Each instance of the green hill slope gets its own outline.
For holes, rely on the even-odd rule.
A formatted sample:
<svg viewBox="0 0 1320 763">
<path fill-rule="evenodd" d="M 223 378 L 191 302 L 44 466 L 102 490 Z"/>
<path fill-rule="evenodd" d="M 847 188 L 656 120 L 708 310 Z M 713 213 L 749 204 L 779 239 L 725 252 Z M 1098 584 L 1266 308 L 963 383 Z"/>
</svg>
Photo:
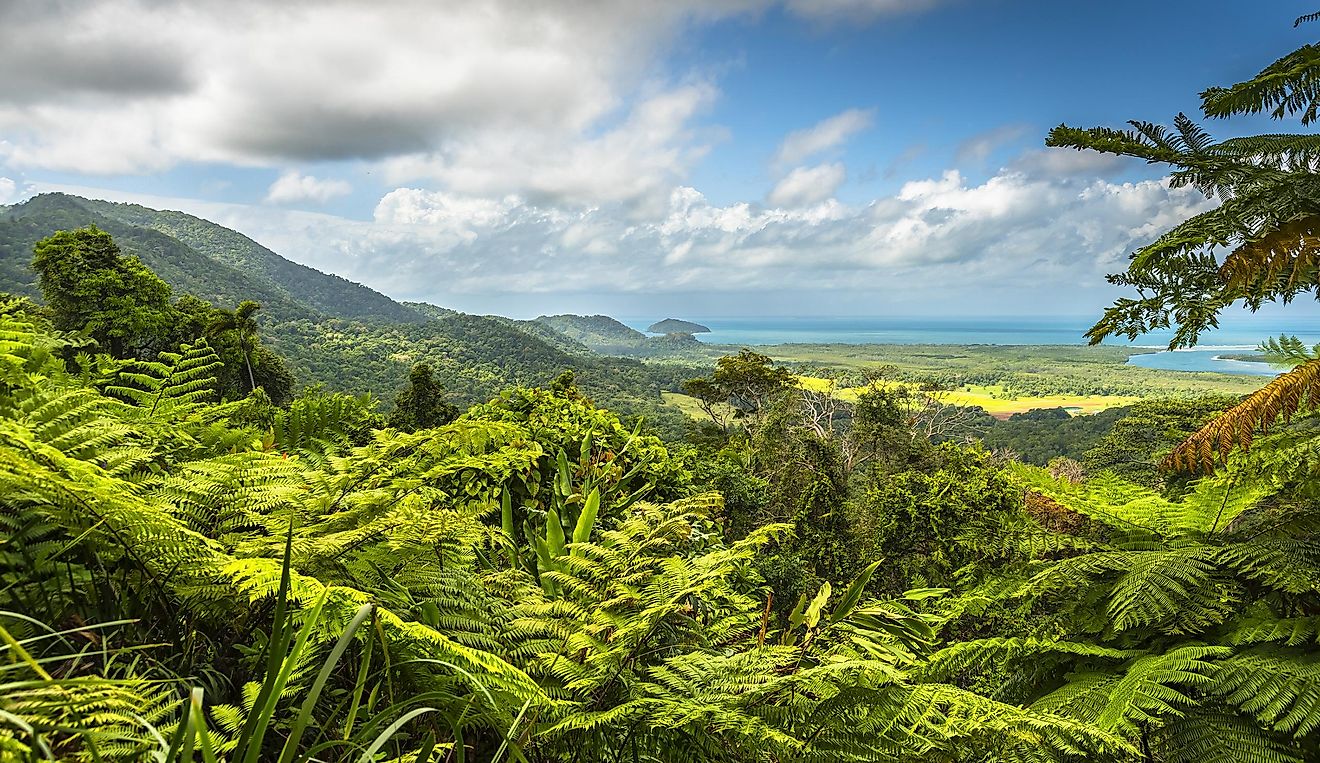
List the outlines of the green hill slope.
<svg viewBox="0 0 1320 763">
<path fill-rule="evenodd" d="M 544 385 L 571 368 L 582 390 L 600 403 L 627 414 L 644 415 L 660 428 L 680 426 L 681 414 L 663 406 L 659 391 L 673 382 L 634 359 L 606 357 L 540 323 L 490 316 L 475 316 L 420 303 L 402 305 L 364 286 L 291 262 L 241 234 L 205 220 L 177 212 L 161 212 L 144 207 L 89 200 L 63 194 L 46 194 L 12 207 L 0 207 L 0 290 L 40 298 L 30 263 L 34 243 L 54 232 L 94 224 L 111 233 L 124 251 L 136 255 L 180 293 L 190 293 L 227 308 L 246 298 L 262 302 L 261 333 L 267 344 L 286 358 L 301 385 L 322 384 L 331 389 L 374 393 L 387 402 L 404 383 L 412 363 L 427 362 L 458 403 L 467 404 L 488 399 L 512 384 Z"/>
<path fill-rule="evenodd" d="M 321 318 L 320 313 L 294 297 L 281 285 L 224 262 L 211 258 L 173 237 L 155 230 L 108 217 L 95 210 L 87 200 L 62 194 L 44 194 L 19 205 L 0 208 L 0 290 L 35 297 L 40 297 L 35 275 L 29 267 L 35 242 L 59 230 L 69 230 L 93 224 L 109 232 L 124 251 L 136 255 L 179 293 L 190 293 L 224 307 L 232 307 L 245 298 L 262 302 L 268 317 L 279 320 Z"/>
<path fill-rule="evenodd" d="M 419 316 L 409 308 L 366 286 L 288 260 L 238 232 L 201 218 L 175 211 L 159 211 L 136 205 L 81 199 L 83 205 L 102 216 L 130 225 L 156 231 L 176 239 L 216 262 L 225 264 L 285 292 L 298 301 L 326 315 L 357 320 L 383 320 L 393 322 L 419 321 Z"/>
<path fill-rule="evenodd" d="M 638 346 L 646 339 L 646 335 L 633 329 L 611 317 L 603 315 L 594 315 L 588 316 L 569 314 L 549 316 L 539 316 L 535 321 L 588 346 Z"/>
</svg>

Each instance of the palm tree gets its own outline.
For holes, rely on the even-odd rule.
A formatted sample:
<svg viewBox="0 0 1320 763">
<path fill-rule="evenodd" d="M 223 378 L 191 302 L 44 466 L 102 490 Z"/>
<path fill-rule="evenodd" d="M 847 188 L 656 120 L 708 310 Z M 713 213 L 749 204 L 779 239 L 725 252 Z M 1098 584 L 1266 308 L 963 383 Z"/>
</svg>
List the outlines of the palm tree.
<svg viewBox="0 0 1320 763">
<path fill-rule="evenodd" d="M 232 311 L 219 309 L 207 329 L 208 335 L 213 336 L 235 331 L 243 355 L 250 383 L 250 391 L 254 391 L 257 387 L 251 361 L 251 348 L 255 343 L 258 327 L 253 314 L 261 308 L 258 302 L 250 300 L 244 300 Z"/>
</svg>

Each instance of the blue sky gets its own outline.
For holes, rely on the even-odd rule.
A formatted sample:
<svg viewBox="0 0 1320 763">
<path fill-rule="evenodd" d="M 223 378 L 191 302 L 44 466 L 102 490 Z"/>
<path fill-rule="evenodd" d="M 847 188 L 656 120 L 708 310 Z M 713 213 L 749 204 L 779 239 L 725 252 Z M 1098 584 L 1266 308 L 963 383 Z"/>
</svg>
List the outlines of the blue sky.
<svg viewBox="0 0 1320 763">
<path fill-rule="evenodd" d="M 1291 19 L 1314 8 L 1292 2 L 1039 2 L 1020 0 L 725 0 L 655 4 L 496 0 L 480 3 L 310 1 L 290 4 L 153 0 L 15 0 L 0 8 L 0 159 L 0 203 L 55 189 L 188 211 L 241 230 L 292 259 L 366 283 L 389 294 L 473 311 L 528 316 L 543 312 L 751 314 L 1022 314 L 1025 308 L 1074 315 L 1098 310 L 1119 295 L 1102 277 L 1121 267 L 1131 249 L 1210 203 L 1193 193 L 1165 187 L 1159 167 L 1043 148 L 1044 135 L 1055 123 L 1119 125 L 1128 118 L 1167 122 L 1178 110 L 1195 113 L 1200 89 L 1247 78 L 1278 56 L 1315 39 L 1318 25 L 1293 29 Z M 1263 118 L 1210 124 L 1219 136 L 1281 129 Z"/>
</svg>

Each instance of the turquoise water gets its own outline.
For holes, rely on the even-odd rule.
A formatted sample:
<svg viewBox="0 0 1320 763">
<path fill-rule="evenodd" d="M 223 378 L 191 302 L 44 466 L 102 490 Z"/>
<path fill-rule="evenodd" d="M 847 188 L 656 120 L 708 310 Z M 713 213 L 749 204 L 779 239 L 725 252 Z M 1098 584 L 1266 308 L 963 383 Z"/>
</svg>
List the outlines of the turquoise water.
<svg viewBox="0 0 1320 763">
<path fill-rule="evenodd" d="M 682 319 L 695 321 L 711 328 L 711 332 L 698 335 L 702 343 L 757 346 L 791 343 L 859 344 L 1085 345 L 1084 334 L 1096 316 L 964 317 L 708 317 L 697 315 L 680 315 Z M 1145 367 L 1186 371 L 1211 371 L 1236 374 L 1275 375 L 1280 370 L 1264 364 L 1216 359 L 1216 355 L 1239 353 L 1253 349 L 1261 340 L 1281 334 L 1297 335 L 1309 344 L 1320 342 L 1320 315 L 1291 315 L 1242 314 L 1225 317 L 1220 328 L 1203 336 L 1199 347 L 1190 351 L 1156 352 L 1134 356 L 1130 362 Z M 1163 349 L 1173 335 L 1166 331 L 1146 334 L 1134 342 L 1111 341 L 1106 343 Z M 642 331 L 657 319 L 653 316 L 624 319 L 625 324 Z"/>
<path fill-rule="evenodd" d="M 1129 364 L 1150 368 L 1170 370 L 1215 372 L 1244 375 L 1275 376 L 1284 369 L 1264 363 L 1235 360 L 1219 357 L 1224 354 L 1240 354 L 1254 349 L 1253 345 L 1200 348 L 1135 355 L 1128 359 Z"/>
</svg>

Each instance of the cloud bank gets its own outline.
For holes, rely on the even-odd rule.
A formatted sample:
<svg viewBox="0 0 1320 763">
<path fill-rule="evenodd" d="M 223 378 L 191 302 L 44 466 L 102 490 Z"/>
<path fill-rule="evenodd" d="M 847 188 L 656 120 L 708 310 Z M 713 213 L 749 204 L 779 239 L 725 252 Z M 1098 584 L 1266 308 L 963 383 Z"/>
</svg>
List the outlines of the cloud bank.
<svg viewBox="0 0 1320 763">
<path fill-rule="evenodd" d="M 235 205 L 198 204 L 189 210 L 239 229 L 292 259 L 360 281 L 401 299 L 421 299 L 443 304 L 490 304 L 488 309 L 508 314 L 536 314 L 541 297 L 563 293 L 650 296 L 698 291 L 752 294 L 784 291 L 865 294 L 879 306 L 889 300 L 958 300 L 973 312 L 1008 298 L 1022 311 L 1033 307 L 1022 299 L 1052 291 L 1070 294 L 1077 288 L 1099 289 L 1101 305 L 1111 298 L 1102 275 L 1122 268 L 1131 249 L 1208 205 L 1194 190 L 1169 188 L 1165 180 L 1125 182 L 1041 174 L 1008 167 L 982 182 L 972 182 L 956 171 L 905 183 L 896 194 L 855 206 L 829 199 L 797 206 L 770 206 L 747 203 L 714 204 L 693 187 L 675 187 L 655 215 L 640 219 L 610 205 L 585 208 L 548 206 L 516 194 L 490 198 L 403 186 L 380 199 L 371 221 L 355 221 L 328 215 Z"/>
<path fill-rule="evenodd" d="M 0 167 L 18 179 L 42 172 L 154 173 L 184 164 L 271 168 L 280 172 L 257 205 L 225 205 L 163 200 L 239 229 L 292 259 L 369 284 L 394 296 L 447 303 L 467 297 L 597 292 L 640 295 L 716 292 L 754 294 L 789 289 L 911 296 L 928 291 L 1005 294 L 1046 284 L 1094 286 L 1136 245 L 1204 206 L 1200 197 L 1157 181 L 1117 182 L 1122 160 L 1058 151 L 1029 151 L 975 181 L 957 170 L 915 180 L 871 201 L 838 200 L 849 175 L 843 149 L 875 123 L 875 109 L 851 108 L 788 134 L 766 160 L 770 181 L 763 201 L 712 201 L 692 184 L 693 168 L 728 136 L 702 118 L 720 98 L 718 79 L 700 71 L 670 72 L 655 64 L 689 26 L 760 11 L 772 5 L 811 21 L 872 20 L 935 4 L 872 0 L 679 0 L 663 3 L 496 0 L 480 4 L 418 0 L 299 0 L 295 2 L 174 0 L 10 0 L 0 6 Z M 325 204 L 355 191 L 334 170 L 350 165 L 386 182 L 370 220 L 354 220 L 281 208 Z M 983 164 L 1022 134 L 1012 125 L 971 138 L 958 151 L 963 160 Z M 21 183 L 0 178 L 0 203 L 16 199 Z M 527 312 L 511 304 L 490 309 Z"/>
</svg>

